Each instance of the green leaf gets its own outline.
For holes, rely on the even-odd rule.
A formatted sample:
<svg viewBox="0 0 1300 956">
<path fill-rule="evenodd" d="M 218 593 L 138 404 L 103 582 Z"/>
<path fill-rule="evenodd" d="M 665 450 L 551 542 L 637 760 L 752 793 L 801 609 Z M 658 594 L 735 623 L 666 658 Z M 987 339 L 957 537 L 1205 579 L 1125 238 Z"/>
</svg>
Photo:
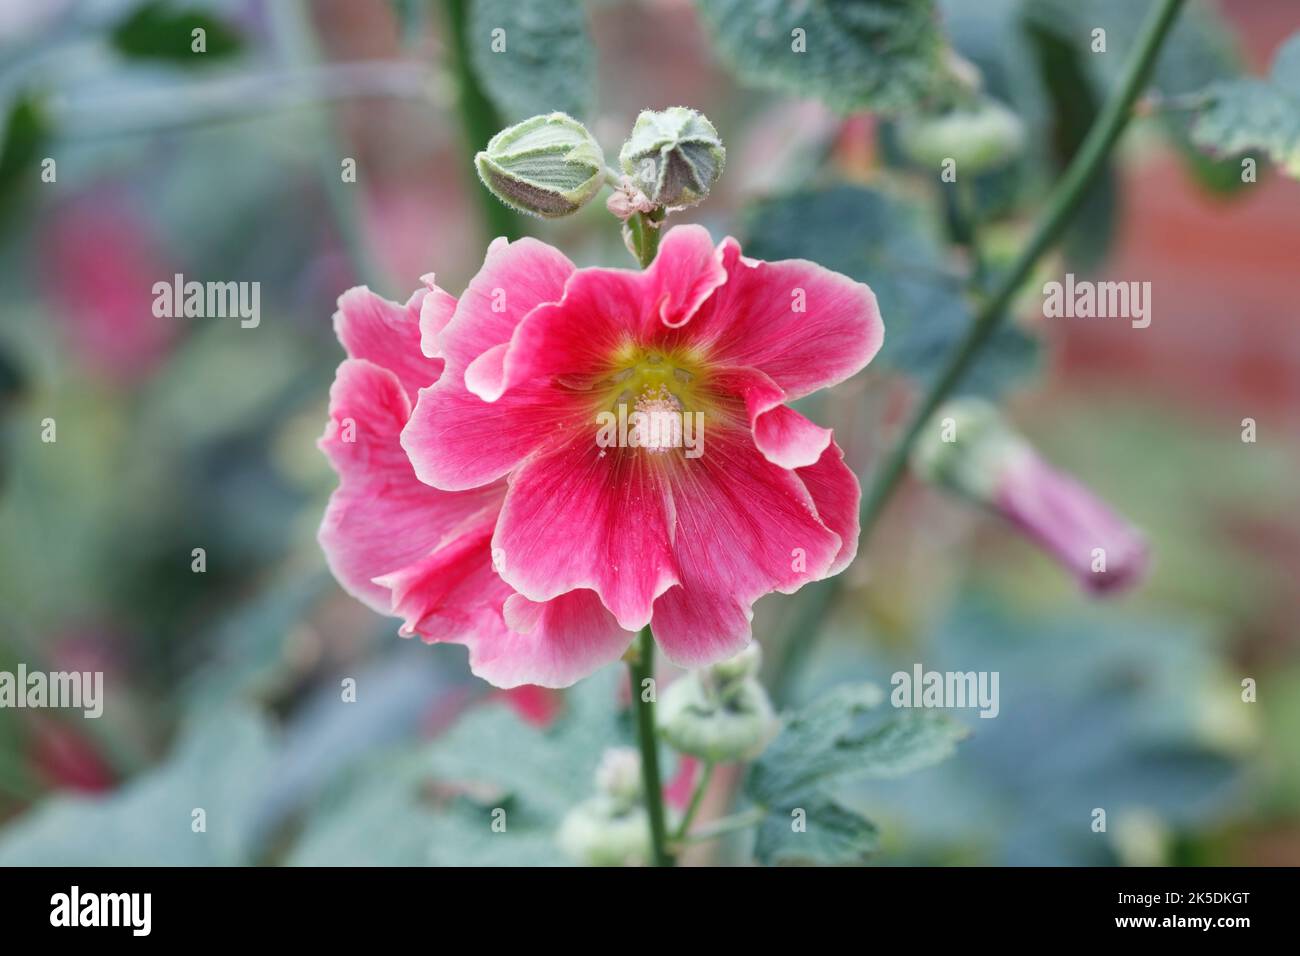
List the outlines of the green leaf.
<svg viewBox="0 0 1300 956">
<path fill-rule="evenodd" d="M 1262 150 L 1290 176 L 1300 179 L 1300 34 L 1295 34 L 1277 52 L 1269 78 L 1263 79 L 1241 79 L 1213 84 L 1206 92 L 1211 102 L 1194 124 L 1191 135 L 1196 143 L 1218 154 L 1236 154 Z"/>
<path fill-rule="evenodd" d="M 758 827 L 754 850 L 755 858 L 763 865 L 777 865 L 795 863 L 825 865 L 850 865 L 863 863 L 877 849 L 878 833 L 874 824 L 829 797 L 819 794 L 806 801 L 804 806 L 792 807 L 788 813 L 769 813 Z"/>
<path fill-rule="evenodd" d="M 895 777 L 927 767 L 948 757 L 968 732 L 944 713 L 930 710 L 879 710 L 883 693 L 873 684 L 842 685 L 788 718 L 780 734 L 752 766 L 745 787 L 753 801 L 770 808 L 794 807 L 801 799 L 851 777 Z"/>
<path fill-rule="evenodd" d="M 1046 7 L 1028 6 L 1023 25 L 1036 59 L 1042 83 L 1051 104 L 1049 136 L 1051 159 L 1058 175 L 1062 173 L 1078 151 L 1101 110 L 1101 95 L 1089 75 L 1084 59 L 1089 54 L 1086 47 L 1073 38 L 1062 36 L 1057 19 L 1043 13 Z M 1112 157 L 1103 164 L 1096 178 L 1088 188 L 1082 205 L 1066 237 L 1065 250 L 1070 261 L 1083 271 L 1100 266 L 1114 235 L 1119 196 L 1114 161 Z"/>
<path fill-rule="evenodd" d="M 567 692 L 565 713 L 546 731 L 526 725 L 503 703 L 491 702 L 475 707 L 427 749 L 370 764 L 347 777 L 310 821 L 289 862 L 312 865 L 554 865 L 566 863 L 554 839 L 564 813 L 594 792 L 593 775 L 604 749 L 630 743 L 629 729 L 615 712 L 620 668 L 611 666 Z M 505 810 L 505 830 L 492 827 L 496 809 Z"/>
<path fill-rule="evenodd" d="M 507 121 L 516 122 L 537 114 L 562 112 L 581 119 L 590 115 L 594 93 L 595 57 L 583 4 L 568 0 L 473 0 L 469 15 L 470 63 L 481 86 Z"/>
<path fill-rule="evenodd" d="M 1113 90 L 1130 55 L 1133 42 L 1148 11 L 1147 5 L 1124 0 L 1037 0 L 1025 7 L 1025 22 L 1052 34 L 1082 57 L 1100 92 Z M 1237 77 L 1242 71 L 1242 58 L 1231 27 L 1209 4 L 1193 1 L 1182 11 L 1160 51 L 1153 68 L 1150 86 L 1166 99 L 1196 93 L 1211 84 Z M 1211 160 L 1194 147 L 1187 115 L 1181 110 L 1167 109 L 1159 112 L 1157 122 L 1199 183 L 1214 192 L 1229 192 L 1242 186 L 1238 164 L 1232 160 Z M 1105 53 L 1092 53 L 1092 30 L 1106 29 L 1107 48 Z"/>
<path fill-rule="evenodd" d="M 41 147 L 49 135 L 48 123 L 36 100 L 28 96 L 19 96 L 9 106 L 4 128 L 0 135 L 0 220 L 7 216 L 22 194 L 24 181 L 33 186 L 39 181 L 40 172 L 37 161 Z"/>
<path fill-rule="evenodd" d="M 945 46 L 933 0 L 822 0 L 813 3 L 784 0 L 697 0 L 721 53 L 743 79 L 760 86 L 818 98 L 842 113 L 866 109 L 886 112 L 902 110 L 934 94 L 943 87 L 943 53 Z"/>
<path fill-rule="evenodd" d="M 921 220 L 918 209 L 874 189 L 846 184 L 797 192 L 760 203 L 750 213 L 746 254 L 764 259 L 805 258 L 868 284 L 875 291 L 885 328 L 884 344 L 871 369 L 894 369 L 926 383 L 937 372 L 973 318 L 957 277 L 949 272 L 938 245 Z M 958 392 L 996 395 L 1031 372 L 1037 361 L 1037 342 L 1011 323 L 1002 324 L 959 387 Z"/>
<path fill-rule="evenodd" d="M 857 778 L 893 778 L 931 765 L 949 757 L 967 732 L 947 715 L 933 711 L 895 711 L 878 709 L 885 695 L 874 684 L 849 684 L 836 687 L 810 705 L 787 717 L 782 731 L 750 769 L 744 786 L 747 797 L 765 811 L 756 835 L 755 856 L 764 864 L 799 862 L 830 864 L 859 863 L 876 848 L 876 828 L 871 822 L 835 799 L 835 789 Z"/>
<path fill-rule="evenodd" d="M 254 861 L 257 814 L 263 784 L 270 773 L 273 748 L 271 732 L 260 716 L 247 710 L 208 711 L 186 727 L 173 757 L 107 798 L 55 797 L 7 826 L 0 838 L 0 866 L 131 866 L 246 865 Z M 205 812 L 206 832 L 193 832 L 193 813 L 199 807 Z"/>
<path fill-rule="evenodd" d="M 125 56 L 136 59 L 159 60 L 196 66 L 231 56 L 240 50 L 243 41 L 235 29 L 199 8 L 182 8 L 157 0 L 142 5 L 111 29 L 109 37 L 112 46 Z M 193 51 L 195 29 L 204 30 L 205 53 Z"/>
</svg>

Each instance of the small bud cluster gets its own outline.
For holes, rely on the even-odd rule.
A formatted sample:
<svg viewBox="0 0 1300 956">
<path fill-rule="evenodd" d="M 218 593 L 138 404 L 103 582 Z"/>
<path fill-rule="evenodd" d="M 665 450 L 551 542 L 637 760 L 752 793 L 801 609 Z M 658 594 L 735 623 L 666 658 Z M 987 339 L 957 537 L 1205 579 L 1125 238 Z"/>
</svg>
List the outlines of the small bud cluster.
<svg viewBox="0 0 1300 956">
<path fill-rule="evenodd" d="M 674 107 L 664 111 L 642 111 L 618 156 L 623 175 L 607 168 L 601 147 L 583 124 L 562 112 L 535 116 L 499 132 L 476 157 L 476 167 L 485 186 L 500 200 L 517 211 L 544 218 L 559 218 L 573 214 L 593 199 L 605 184 L 615 189 L 606 207 L 624 222 L 636 214 L 662 218 L 662 214 L 696 205 L 706 198 L 725 166 L 725 150 L 713 125 L 701 113 L 682 107 Z"/>
</svg>

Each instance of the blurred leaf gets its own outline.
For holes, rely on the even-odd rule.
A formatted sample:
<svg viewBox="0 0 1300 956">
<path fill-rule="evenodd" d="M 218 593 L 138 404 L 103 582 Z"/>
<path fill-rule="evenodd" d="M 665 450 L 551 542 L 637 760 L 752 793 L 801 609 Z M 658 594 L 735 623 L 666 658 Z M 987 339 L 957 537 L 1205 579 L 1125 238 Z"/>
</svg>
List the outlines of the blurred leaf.
<svg viewBox="0 0 1300 956">
<path fill-rule="evenodd" d="M 0 223 L 5 219 L 15 205 L 25 182 L 34 186 L 38 182 L 40 172 L 36 161 L 42 146 L 49 136 L 49 128 L 43 112 L 35 98 L 23 95 L 10 102 L 3 132 L 0 136 Z"/>
<path fill-rule="evenodd" d="M 342 785 L 330 801 L 311 820 L 290 860 L 294 863 L 326 864 L 541 865 L 565 863 L 553 837 L 565 812 L 594 792 L 593 773 L 605 749 L 630 743 L 630 730 L 617 712 L 617 688 L 623 672 L 612 666 L 585 680 L 566 694 L 566 712 L 546 731 L 524 724 L 506 704 L 496 701 L 471 708 L 444 736 L 414 757 L 408 754 L 362 769 Z M 506 830 L 493 831 L 493 809 L 505 809 Z"/>
<path fill-rule="evenodd" d="M 886 654 L 859 632 L 823 644 L 822 656 L 811 665 L 805 695 L 847 678 L 887 681 L 892 673 L 921 661 L 928 670 L 999 673 L 999 713 L 995 719 L 980 719 L 973 710 L 947 712 L 978 731 L 957 753 L 921 778 L 903 777 L 844 788 L 836 796 L 845 807 L 881 823 L 883 861 L 893 863 L 963 862 L 990 865 L 1115 865 L 1118 832 L 1113 822 L 1131 812 L 1149 813 L 1171 828 L 1200 825 L 1243 806 L 1241 757 L 1250 750 L 1252 713 L 1216 659 L 1209 633 L 1198 624 L 1137 614 L 1118 607 L 1051 599 L 1038 611 L 1020 610 L 986 593 L 960 598 L 924 643 Z M 1104 807 L 1112 825 L 1106 834 L 1091 831 L 1091 810 Z"/>
<path fill-rule="evenodd" d="M 242 865 L 254 862 L 256 808 L 271 766 L 273 743 L 271 731 L 259 716 L 244 709 L 205 712 L 186 726 L 173 757 L 106 798 L 58 797 L 47 801 L 10 824 L 0 835 L 0 866 L 129 866 Z M 206 832 L 194 832 L 192 812 L 199 807 L 206 812 Z"/>
<path fill-rule="evenodd" d="M 909 108 L 941 88 L 944 44 L 933 0 L 827 0 L 793 3 L 783 0 L 698 0 L 698 5 L 722 54 L 744 79 L 757 85 L 819 98 L 841 113 L 865 109 L 886 112 Z"/>
<path fill-rule="evenodd" d="M 876 848 L 876 828 L 871 822 L 834 799 L 833 788 L 857 777 L 889 778 L 919 770 L 949 757 L 966 731 L 944 714 L 928 711 L 877 711 L 884 694 L 873 684 L 840 685 L 804 709 L 786 717 L 782 731 L 751 767 L 745 783 L 746 796 L 767 811 L 758 829 L 755 853 L 761 863 L 802 862 L 837 864 L 860 862 Z"/>
<path fill-rule="evenodd" d="M 795 863 L 827 865 L 849 865 L 863 863 L 878 847 L 878 834 L 874 824 L 823 794 L 814 794 L 800 807 L 806 814 L 803 823 L 806 829 L 796 831 L 792 815 L 768 814 L 758 828 L 754 850 L 755 858 L 764 865 Z"/>
<path fill-rule="evenodd" d="M 1118 82 L 1142 22 L 1148 13 L 1148 5 L 1124 0 L 1036 0 L 1025 5 L 1026 19 L 1053 33 L 1081 56 L 1103 92 L 1113 89 Z M 1165 99 L 1196 93 L 1208 85 L 1240 75 L 1243 64 L 1231 26 L 1207 3 L 1192 2 L 1182 11 L 1161 48 L 1153 69 L 1151 85 Z M 1230 160 L 1212 161 L 1193 148 L 1187 115 L 1177 110 L 1163 110 L 1159 115 L 1159 126 L 1202 186 L 1217 192 L 1230 191 L 1242 185 L 1236 161 Z M 1091 53 L 1091 31 L 1100 27 L 1107 31 L 1107 52 Z"/>
<path fill-rule="evenodd" d="M 182 695 L 191 708 L 213 708 L 222 701 L 241 697 L 268 697 L 283 686 L 293 671 L 290 644 L 296 629 L 330 586 L 332 580 L 326 571 L 313 568 L 309 570 L 288 569 L 277 575 L 254 599 L 231 608 L 216 623 L 209 638 L 201 646 L 206 656 L 202 666 L 193 669 L 183 688 Z"/>
<path fill-rule="evenodd" d="M 746 782 L 746 793 L 762 806 L 785 807 L 834 782 L 850 777 L 894 777 L 912 772 L 947 758 L 967 732 L 947 715 L 934 711 L 911 711 L 877 710 L 885 695 L 872 683 L 838 686 L 812 704 L 786 718 L 782 731 L 752 766 Z"/>
<path fill-rule="evenodd" d="M 884 344 L 872 367 L 896 370 L 925 382 L 937 372 L 970 323 L 971 315 L 957 277 L 948 273 L 937 243 L 920 222 L 919 210 L 874 189 L 847 184 L 792 193 L 759 203 L 750 216 L 746 254 L 764 259 L 805 258 L 869 284 L 876 294 L 885 328 Z M 958 388 L 958 392 L 997 395 L 1033 371 L 1037 363 L 1038 343 L 1015 325 L 1003 322 Z"/>
<path fill-rule="evenodd" d="M 1300 34 L 1295 34 L 1280 48 L 1274 60 L 1270 76 L 1264 79 L 1249 78 L 1217 83 L 1205 91 L 1211 102 L 1196 121 L 1192 131 L 1194 142 L 1219 154 L 1238 154 L 1253 150 L 1263 150 L 1292 177 L 1300 179 Z"/>
<path fill-rule="evenodd" d="M 200 8 L 181 8 L 161 0 L 142 4 L 110 30 L 109 39 L 115 49 L 129 58 L 167 61 L 179 65 L 201 66 L 211 61 L 225 58 L 239 52 L 243 40 L 233 27 L 215 18 Z M 203 29 L 205 36 L 205 53 L 193 52 L 194 34 L 195 29 Z"/>
<path fill-rule="evenodd" d="M 1050 8 L 1032 5 L 1025 8 L 1024 28 L 1034 53 L 1044 88 L 1051 104 L 1049 136 L 1053 163 L 1058 174 L 1072 161 L 1100 112 L 1101 98 L 1090 77 L 1083 59 L 1088 48 L 1062 36 L 1057 22 L 1042 12 Z M 1080 268 L 1086 270 L 1096 267 L 1104 257 L 1114 235 L 1119 197 L 1114 162 L 1112 157 L 1106 161 L 1085 195 L 1082 207 L 1072 223 L 1065 242 L 1066 255 Z"/>
<path fill-rule="evenodd" d="M 411 42 L 416 38 L 425 25 L 425 18 L 428 0 L 387 0 L 398 27 L 399 34 L 404 44 Z"/>
<path fill-rule="evenodd" d="M 472 0 L 469 17 L 470 62 L 482 87 L 507 121 L 514 122 L 539 114 L 561 111 L 581 120 L 589 115 L 594 94 L 595 58 L 583 5 L 569 0 Z"/>
</svg>

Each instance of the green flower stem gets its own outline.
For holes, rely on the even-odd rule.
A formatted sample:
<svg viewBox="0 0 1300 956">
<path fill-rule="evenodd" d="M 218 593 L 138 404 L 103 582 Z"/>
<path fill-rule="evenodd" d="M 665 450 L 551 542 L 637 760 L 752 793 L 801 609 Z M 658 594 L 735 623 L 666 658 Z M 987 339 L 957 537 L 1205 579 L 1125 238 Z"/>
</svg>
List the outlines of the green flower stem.
<svg viewBox="0 0 1300 956">
<path fill-rule="evenodd" d="M 681 842 L 686 836 L 707 792 L 716 764 L 711 761 L 705 761 L 695 786 L 688 806 L 682 820 L 673 837 L 673 842 Z"/>
<path fill-rule="evenodd" d="M 635 213 L 627 220 L 627 226 L 631 233 L 633 250 L 642 269 L 647 268 L 654 259 L 659 245 L 661 229 L 660 225 L 663 221 L 665 214 L 663 208 L 658 208 L 647 214 Z"/>
<path fill-rule="evenodd" d="M 646 809 L 650 824 L 654 865 L 662 867 L 675 865 L 675 859 L 669 851 L 661 778 L 658 759 L 658 746 L 654 715 L 654 693 L 647 700 L 643 690 L 645 680 L 653 678 L 655 644 L 651 628 L 648 624 L 640 633 L 635 659 L 629 662 L 632 682 L 631 690 L 636 716 L 637 735 L 641 759 L 642 779 Z"/>
<path fill-rule="evenodd" d="M 762 807 L 753 807 L 744 811 L 712 822 L 683 837 L 679 842 L 686 843 L 706 842 L 728 834 L 753 827 L 761 823 L 767 811 Z"/>
<path fill-rule="evenodd" d="M 1134 106 L 1160 49 L 1185 0 L 1160 0 L 1141 29 L 1135 48 L 1118 88 L 1109 99 L 1050 198 L 1047 207 L 1032 236 L 1011 267 L 999 277 L 983 307 L 914 412 L 903 433 L 876 474 L 862 504 L 860 541 L 864 543 L 901 477 L 913 445 L 934 412 L 958 384 L 1003 317 L 1010 302 L 1043 254 L 1059 240 L 1084 198 L 1085 193 L 1130 120 Z"/>
<path fill-rule="evenodd" d="M 464 135 L 471 159 L 467 167 L 473 169 L 472 159 L 505 124 L 481 88 L 469 62 L 468 0 L 445 0 L 450 35 L 452 60 L 457 81 L 459 110 Z M 471 189 L 479 198 L 484 225 L 492 237 L 505 236 L 513 241 L 525 233 L 522 217 L 491 195 L 475 178 Z"/>
<path fill-rule="evenodd" d="M 1117 92 L 1110 98 L 1049 200 L 1048 206 L 1032 237 L 1011 268 L 999 278 L 980 312 L 917 408 L 902 435 L 879 468 L 862 502 L 860 549 L 864 548 L 868 537 L 903 473 L 913 444 L 931 416 L 957 384 L 996 327 L 1014 295 L 1044 253 L 1058 240 L 1083 200 L 1086 191 L 1127 124 L 1135 102 L 1183 0 L 1162 0 L 1145 25 Z M 822 619 L 833 604 L 842 578 L 836 577 L 809 585 L 802 596 L 803 605 L 776 644 L 782 657 L 775 671 L 773 696 L 778 704 L 783 703 L 821 631 Z M 987 274 L 976 279 L 977 286 L 988 279 Z"/>
</svg>

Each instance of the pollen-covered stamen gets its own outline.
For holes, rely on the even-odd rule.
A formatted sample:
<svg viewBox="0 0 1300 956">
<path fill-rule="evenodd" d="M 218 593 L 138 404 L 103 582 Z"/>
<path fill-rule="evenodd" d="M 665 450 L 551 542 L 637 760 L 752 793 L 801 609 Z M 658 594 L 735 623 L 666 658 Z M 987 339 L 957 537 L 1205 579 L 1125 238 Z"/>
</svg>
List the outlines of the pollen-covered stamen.
<svg viewBox="0 0 1300 956">
<path fill-rule="evenodd" d="M 636 445 L 654 453 L 662 453 L 674 448 L 682 448 L 682 404 L 663 384 L 652 387 L 646 388 L 636 400 L 631 421 L 634 431 Z"/>
</svg>

